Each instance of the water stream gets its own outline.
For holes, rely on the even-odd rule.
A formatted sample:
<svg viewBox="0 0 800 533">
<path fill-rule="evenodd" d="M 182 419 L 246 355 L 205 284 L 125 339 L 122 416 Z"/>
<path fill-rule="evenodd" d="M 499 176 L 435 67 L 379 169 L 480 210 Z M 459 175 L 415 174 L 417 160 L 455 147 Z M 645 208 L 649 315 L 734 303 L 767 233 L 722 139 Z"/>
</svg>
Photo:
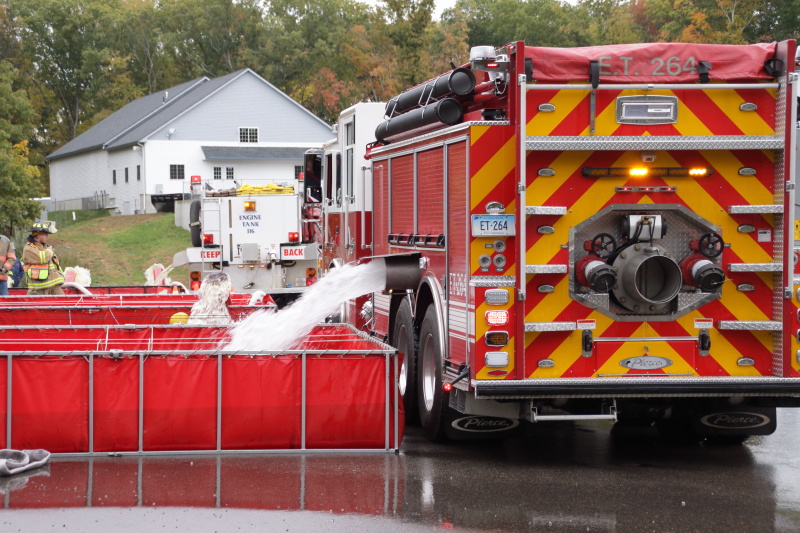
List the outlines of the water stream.
<svg viewBox="0 0 800 533">
<path fill-rule="evenodd" d="M 294 303 L 276 313 L 266 310 L 253 313 L 230 329 L 230 342 L 222 350 L 241 351 L 279 351 L 291 349 L 328 316 L 334 313 L 343 302 L 368 293 L 382 290 L 386 282 L 386 267 L 384 261 L 374 261 L 361 265 L 347 265 L 332 270 L 311 287 Z"/>
</svg>

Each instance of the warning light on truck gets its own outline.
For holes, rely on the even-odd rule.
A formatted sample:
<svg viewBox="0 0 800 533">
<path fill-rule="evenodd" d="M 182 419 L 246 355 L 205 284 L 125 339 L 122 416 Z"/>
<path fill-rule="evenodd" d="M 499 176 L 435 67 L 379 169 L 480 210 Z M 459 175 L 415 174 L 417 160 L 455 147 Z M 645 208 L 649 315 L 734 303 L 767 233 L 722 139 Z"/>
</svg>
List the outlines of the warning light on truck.
<svg viewBox="0 0 800 533">
<path fill-rule="evenodd" d="M 506 310 L 490 310 L 485 312 L 485 321 L 487 325 L 494 326 L 498 326 L 507 325 L 509 318 L 509 312 Z"/>
<path fill-rule="evenodd" d="M 581 173 L 583 177 L 590 178 L 615 177 L 705 177 L 713 174 L 713 169 L 705 167 L 656 167 L 652 168 L 638 167 L 629 168 L 623 167 L 583 167 Z"/>
</svg>

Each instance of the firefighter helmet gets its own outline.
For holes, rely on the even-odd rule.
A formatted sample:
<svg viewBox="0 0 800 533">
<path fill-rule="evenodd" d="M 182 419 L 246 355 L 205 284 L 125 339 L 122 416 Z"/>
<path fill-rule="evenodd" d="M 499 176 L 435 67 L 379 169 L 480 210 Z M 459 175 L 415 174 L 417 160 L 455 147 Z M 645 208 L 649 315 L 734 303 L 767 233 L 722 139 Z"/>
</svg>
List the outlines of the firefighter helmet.
<svg viewBox="0 0 800 533">
<path fill-rule="evenodd" d="M 49 222 L 36 222 L 31 226 L 30 231 L 32 233 L 45 233 L 52 234 L 57 232 L 56 227 Z"/>
<path fill-rule="evenodd" d="M 169 324 L 178 324 L 176 323 L 184 324 L 188 322 L 189 316 L 186 312 L 177 312 L 170 317 Z"/>
</svg>

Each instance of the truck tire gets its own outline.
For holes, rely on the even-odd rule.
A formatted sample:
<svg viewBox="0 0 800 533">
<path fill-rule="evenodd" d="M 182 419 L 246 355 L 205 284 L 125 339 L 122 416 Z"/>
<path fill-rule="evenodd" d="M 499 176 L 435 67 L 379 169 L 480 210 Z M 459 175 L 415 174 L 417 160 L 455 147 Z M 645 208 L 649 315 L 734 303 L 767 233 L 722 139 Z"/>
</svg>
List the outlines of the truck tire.
<svg viewBox="0 0 800 533">
<path fill-rule="evenodd" d="M 202 245 L 200 218 L 201 204 L 200 200 L 195 200 L 190 204 L 189 215 L 189 225 L 191 240 L 192 247 L 201 247 Z"/>
<path fill-rule="evenodd" d="M 400 304 L 392 326 L 391 345 L 398 349 L 403 355 L 403 360 L 398 378 L 398 386 L 402 398 L 406 424 L 418 424 L 419 418 L 417 399 L 417 354 L 418 338 L 414 326 L 413 310 L 409 299 L 405 296 Z"/>
<path fill-rule="evenodd" d="M 417 385 L 420 423 L 427 438 L 434 442 L 439 442 L 445 440 L 445 410 L 449 405 L 449 397 L 442 388 L 443 378 L 443 356 L 439 332 L 440 327 L 435 307 L 432 303 L 426 310 L 420 329 L 418 351 Z"/>
<path fill-rule="evenodd" d="M 680 416 L 671 418 L 655 420 L 655 425 L 660 435 L 667 441 L 672 444 L 685 445 L 696 445 L 701 443 L 706 438 L 696 432 L 692 423 L 692 419 L 688 416 Z"/>
</svg>

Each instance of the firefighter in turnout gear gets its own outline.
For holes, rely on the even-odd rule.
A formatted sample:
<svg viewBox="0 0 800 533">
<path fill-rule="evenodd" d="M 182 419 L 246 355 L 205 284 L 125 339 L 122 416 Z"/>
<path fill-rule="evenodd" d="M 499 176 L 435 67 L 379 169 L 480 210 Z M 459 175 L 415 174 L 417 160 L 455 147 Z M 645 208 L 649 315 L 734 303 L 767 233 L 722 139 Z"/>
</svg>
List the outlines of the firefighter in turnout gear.
<svg viewBox="0 0 800 533">
<path fill-rule="evenodd" d="M 49 223 L 37 222 L 31 228 L 31 234 L 28 238 L 23 250 L 22 257 L 23 268 L 26 276 L 29 295 L 64 295 L 61 285 L 64 281 L 64 274 L 54 250 L 47 242 L 50 234 L 57 232 L 56 228 Z"/>
<path fill-rule="evenodd" d="M 9 272 L 11 272 L 16 261 L 14 242 L 4 235 L 0 235 L 0 296 L 8 295 L 8 278 Z"/>
</svg>

